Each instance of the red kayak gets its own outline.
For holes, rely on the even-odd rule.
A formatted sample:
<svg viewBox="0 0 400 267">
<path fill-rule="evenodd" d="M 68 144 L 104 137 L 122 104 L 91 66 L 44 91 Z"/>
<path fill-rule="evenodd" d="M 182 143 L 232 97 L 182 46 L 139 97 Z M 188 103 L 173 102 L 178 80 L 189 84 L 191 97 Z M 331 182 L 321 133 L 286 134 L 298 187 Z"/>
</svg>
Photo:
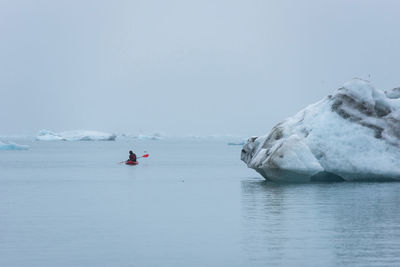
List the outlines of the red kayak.
<svg viewBox="0 0 400 267">
<path fill-rule="evenodd" d="M 127 165 L 137 165 L 140 163 L 136 161 L 134 161 L 129 160 L 124 163 Z"/>
</svg>

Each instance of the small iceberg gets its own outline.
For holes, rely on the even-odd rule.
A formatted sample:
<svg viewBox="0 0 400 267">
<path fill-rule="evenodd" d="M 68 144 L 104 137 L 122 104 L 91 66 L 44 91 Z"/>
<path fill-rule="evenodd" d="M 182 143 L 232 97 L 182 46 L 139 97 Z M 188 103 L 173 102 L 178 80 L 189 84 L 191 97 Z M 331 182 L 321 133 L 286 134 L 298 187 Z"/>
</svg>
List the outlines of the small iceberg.
<svg viewBox="0 0 400 267">
<path fill-rule="evenodd" d="M 146 135 L 140 134 L 136 136 L 134 136 L 135 139 L 142 140 L 158 140 L 162 139 L 162 135 L 158 133 L 153 133 L 155 134 Z"/>
<path fill-rule="evenodd" d="M 0 150 L 25 150 L 29 149 L 29 146 L 25 145 L 21 145 L 10 142 L 6 142 L 6 143 L 0 141 Z"/>
<path fill-rule="evenodd" d="M 235 142 L 228 142 L 227 145 L 232 146 L 243 146 L 246 142 L 246 140 L 241 140 L 243 141 Z"/>
<path fill-rule="evenodd" d="M 95 131 L 81 130 L 72 131 L 68 131 L 57 133 L 51 131 L 45 130 L 41 130 L 35 139 L 38 141 L 113 141 L 116 139 L 116 135 L 102 132 Z"/>
<path fill-rule="evenodd" d="M 254 169 L 266 179 L 281 182 L 338 181 L 349 181 L 372 180 L 377 181 L 400 180 L 400 89 L 396 88 L 385 92 L 376 89 L 367 81 L 359 79 L 353 79 L 322 100 L 305 108 L 293 116 L 277 124 L 270 133 L 264 136 L 249 138 L 241 151 L 241 158 L 249 167 Z"/>
<path fill-rule="evenodd" d="M 160 133 L 148 134 L 136 134 L 124 133 L 119 135 L 118 134 L 118 139 L 127 139 L 125 140 L 134 139 L 139 141 L 154 140 L 160 140 L 164 138 L 166 136 Z"/>
</svg>

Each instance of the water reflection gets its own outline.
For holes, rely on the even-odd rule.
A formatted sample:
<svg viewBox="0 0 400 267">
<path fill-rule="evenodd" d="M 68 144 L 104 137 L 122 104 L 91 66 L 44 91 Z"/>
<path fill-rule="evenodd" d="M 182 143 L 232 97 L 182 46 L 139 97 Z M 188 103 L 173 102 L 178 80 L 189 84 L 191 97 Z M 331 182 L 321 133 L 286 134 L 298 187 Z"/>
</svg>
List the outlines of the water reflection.
<svg viewBox="0 0 400 267">
<path fill-rule="evenodd" d="M 273 265 L 318 265 L 331 266 L 335 265 L 368 266 L 397 265 L 400 260 L 399 254 L 400 250 L 400 183 L 338 183 L 304 184 L 278 184 L 252 179 L 241 182 L 242 204 L 242 246 L 247 258 L 251 261 L 254 266 L 260 266 L 267 262 Z"/>
</svg>

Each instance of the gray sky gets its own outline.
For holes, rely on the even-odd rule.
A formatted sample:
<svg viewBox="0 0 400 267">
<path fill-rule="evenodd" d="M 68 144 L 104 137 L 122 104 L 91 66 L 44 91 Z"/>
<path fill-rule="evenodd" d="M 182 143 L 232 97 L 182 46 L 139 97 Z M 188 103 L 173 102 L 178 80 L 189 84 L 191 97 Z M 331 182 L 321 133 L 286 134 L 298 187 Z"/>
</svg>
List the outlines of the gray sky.
<svg viewBox="0 0 400 267">
<path fill-rule="evenodd" d="M 89 129 L 115 132 L 146 133 L 161 131 L 173 135 L 200 134 L 217 134 L 257 135 L 267 133 L 274 124 L 323 97 L 353 77 L 369 78 L 377 88 L 385 89 L 400 86 L 400 38 L 399 1 L 370 0 L 298 1 L 203 0 L 199 1 L 58 1 L 0 0 L 0 134 L 34 133 L 43 128 L 58 131 L 77 129 Z"/>
</svg>

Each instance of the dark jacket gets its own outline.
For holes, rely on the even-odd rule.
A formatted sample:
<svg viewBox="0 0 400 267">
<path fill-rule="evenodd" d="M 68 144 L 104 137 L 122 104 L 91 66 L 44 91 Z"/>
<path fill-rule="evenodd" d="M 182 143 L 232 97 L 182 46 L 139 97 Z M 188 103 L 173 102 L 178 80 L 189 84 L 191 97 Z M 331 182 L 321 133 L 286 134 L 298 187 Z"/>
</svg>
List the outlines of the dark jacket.
<svg viewBox="0 0 400 267">
<path fill-rule="evenodd" d="M 137 157 L 135 153 L 133 153 L 129 155 L 129 160 L 132 161 L 136 162 L 137 161 Z"/>
</svg>

